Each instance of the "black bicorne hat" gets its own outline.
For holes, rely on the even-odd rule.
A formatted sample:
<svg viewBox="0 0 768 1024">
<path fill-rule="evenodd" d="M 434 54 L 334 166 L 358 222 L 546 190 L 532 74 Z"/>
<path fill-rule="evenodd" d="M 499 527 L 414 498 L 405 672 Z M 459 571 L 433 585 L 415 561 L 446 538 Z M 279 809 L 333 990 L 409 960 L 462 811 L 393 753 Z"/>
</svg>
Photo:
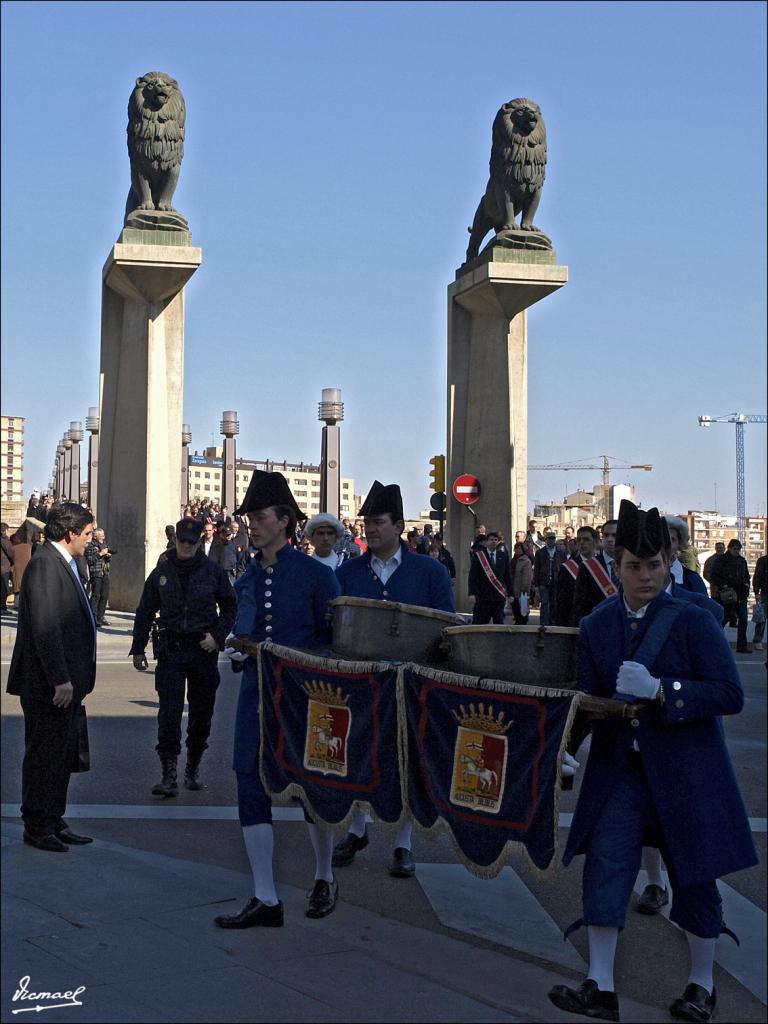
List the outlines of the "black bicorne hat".
<svg viewBox="0 0 768 1024">
<path fill-rule="evenodd" d="M 652 508 L 646 511 L 640 509 L 629 500 L 623 499 L 620 505 L 615 544 L 639 558 L 651 558 L 662 551 L 669 553 L 671 547 L 669 531 L 665 520 L 659 513 L 658 508 Z"/>
<path fill-rule="evenodd" d="M 285 478 L 281 473 L 255 470 L 252 476 L 245 496 L 239 508 L 235 511 L 234 515 L 240 515 L 279 505 L 286 506 L 293 509 L 298 519 L 304 519 L 305 515 L 297 504 Z"/>
<path fill-rule="evenodd" d="M 386 513 L 391 514 L 393 521 L 404 520 L 402 498 L 398 484 L 382 485 L 378 480 L 374 480 L 369 490 L 365 501 L 360 510 L 360 516 L 364 518 Z"/>
</svg>

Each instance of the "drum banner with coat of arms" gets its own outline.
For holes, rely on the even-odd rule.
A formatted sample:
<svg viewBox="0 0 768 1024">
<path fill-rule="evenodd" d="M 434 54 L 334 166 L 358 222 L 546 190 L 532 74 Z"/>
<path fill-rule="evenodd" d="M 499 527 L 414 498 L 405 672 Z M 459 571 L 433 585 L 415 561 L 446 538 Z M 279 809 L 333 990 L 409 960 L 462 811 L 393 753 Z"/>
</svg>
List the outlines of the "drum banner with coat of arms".
<svg viewBox="0 0 768 1024">
<path fill-rule="evenodd" d="M 495 877 L 510 852 L 506 844 L 523 844 L 533 865 L 542 871 L 554 866 L 558 823 L 559 766 L 578 704 L 576 693 L 458 675 L 410 664 L 402 665 L 401 691 L 407 727 L 407 806 L 416 824 L 427 830 L 447 828 L 466 868 L 482 877 Z"/>
<path fill-rule="evenodd" d="M 261 712 L 260 770 L 266 790 L 274 795 L 298 796 L 315 819 L 330 824 L 342 823 L 353 811 L 356 800 L 368 805 L 375 815 L 384 822 L 395 823 L 403 816 L 398 739 L 397 666 L 389 663 L 342 662 L 267 643 L 260 645 L 259 664 Z"/>
</svg>

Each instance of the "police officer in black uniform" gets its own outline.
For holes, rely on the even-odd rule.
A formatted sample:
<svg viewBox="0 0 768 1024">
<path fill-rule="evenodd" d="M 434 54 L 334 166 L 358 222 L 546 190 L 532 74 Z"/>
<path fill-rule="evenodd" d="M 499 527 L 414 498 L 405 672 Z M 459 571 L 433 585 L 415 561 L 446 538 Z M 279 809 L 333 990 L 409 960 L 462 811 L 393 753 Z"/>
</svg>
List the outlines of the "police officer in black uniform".
<svg viewBox="0 0 768 1024">
<path fill-rule="evenodd" d="M 205 556 L 199 543 L 203 524 L 189 516 L 176 524 L 175 548 L 163 555 L 146 581 L 135 619 L 131 652 L 134 666 L 139 672 L 148 669 L 144 651 L 153 630 L 153 649 L 157 662 L 155 682 L 159 702 L 157 751 L 162 765 L 162 781 L 151 789 L 154 796 L 172 797 L 178 794 L 176 765 L 181 749 L 181 724 L 186 688 L 189 711 L 186 745 L 187 753 L 184 784 L 187 789 L 200 791 L 199 766 L 209 737 L 219 679 L 218 654 L 235 621 L 237 601 L 229 578 L 221 566 Z"/>
</svg>

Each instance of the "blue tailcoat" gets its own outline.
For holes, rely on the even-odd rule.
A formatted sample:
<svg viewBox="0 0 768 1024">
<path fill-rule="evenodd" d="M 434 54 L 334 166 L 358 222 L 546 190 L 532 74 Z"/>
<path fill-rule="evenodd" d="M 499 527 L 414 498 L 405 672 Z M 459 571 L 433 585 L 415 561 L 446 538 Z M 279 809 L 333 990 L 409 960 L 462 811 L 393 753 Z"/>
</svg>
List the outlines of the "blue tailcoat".
<svg viewBox="0 0 768 1024">
<path fill-rule="evenodd" d="M 269 639 L 279 644 L 297 648 L 318 648 L 330 643 L 330 627 L 326 617 L 330 600 L 339 595 L 339 586 L 332 569 L 287 544 L 278 551 L 276 564 L 263 570 L 259 559 L 253 559 L 246 571 L 234 584 L 238 600 L 238 614 L 233 630 L 235 635 L 248 635 L 255 643 Z M 258 669 L 254 658 L 245 661 L 236 716 L 233 769 L 242 772 L 255 772 L 259 735 L 259 702 Z"/>
<path fill-rule="evenodd" d="M 707 596 L 708 592 L 705 582 L 699 574 L 693 571 L 683 567 L 683 580 L 682 587 L 691 592 L 701 594 Z"/>
<path fill-rule="evenodd" d="M 671 596 L 675 598 L 693 603 L 709 611 L 715 618 L 719 626 L 722 626 L 724 619 L 724 611 L 723 606 L 709 597 L 706 593 L 702 593 L 698 590 L 691 590 L 678 584 L 673 579 L 671 587 Z"/>
<path fill-rule="evenodd" d="M 728 643 L 711 615 L 691 602 L 673 599 L 665 591 L 651 603 L 642 619 L 629 620 L 621 595 L 605 601 L 580 623 L 578 688 L 600 697 L 613 697 L 618 670 L 624 660 L 631 660 L 645 633 L 661 607 L 671 602 L 681 608 L 669 635 L 649 671 L 661 680 L 666 703 L 648 702 L 644 714 L 634 720 L 611 718 L 595 722 L 588 762 L 563 861 L 567 865 L 575 855 L 584 852 L 592 828 L 611 789 L 613 775 L 636 739 L 670 858 L 682 886 L 700 884 L 758 863 L 749 823 L 727 749 L 720 716 L 741 712 L 744 700 L 738 672 Z"/>
<path fill-rule="evenodd" d="M 401 540 L 402 560 L 400 565 L 384 585 L 371 568 L 371 554 L 370 550 L 360 557 L 345 561 L 336 571 L 343 596 L 348 596 L 404 603 L 449 612 L 455 612 L 455 604 L 450 578 L 445 566 L 435 558 L 409 552 Z"/>
</svg>

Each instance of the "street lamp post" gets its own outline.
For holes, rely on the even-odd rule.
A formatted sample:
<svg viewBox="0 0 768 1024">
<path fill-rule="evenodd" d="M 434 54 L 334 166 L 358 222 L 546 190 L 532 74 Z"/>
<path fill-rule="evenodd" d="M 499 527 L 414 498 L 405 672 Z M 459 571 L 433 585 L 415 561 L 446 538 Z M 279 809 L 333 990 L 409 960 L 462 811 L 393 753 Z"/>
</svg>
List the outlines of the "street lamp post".
<svg viewBox="0 0 768 1024">
<path fill-rule="evenodd" d="M 69 435 L 72 442 L 72 449 L 70 471 L 70 500 L 80 503 L 80 444 L 84 435 L 82 421 L 71 421 L 70 426 Z"/>
<path fill-rule="evenodd" d="M 87 478 L 88 488 L 88 505 L 97 520 L 98 467 L 99 437 L 100 416 L 98 407 L 89 407 L 86 422 L 86 429 L 90 432 L 89 445 Z"/>
<path fill-rule="evenodd" d="M 55 497 L 61 499 L 63 492 L 64 466 L 65 450 L 62 438 L 56 448 L 56 456 Z"/>
<path fill-rule="evenodd" d="M 322 430 L 321 463 L 320 468 L 320 511 L 329 513 L 339 518 L 340 508 L 340 432 L 337 424 L 343 421 L 344 408 L 341 399 L 341 390 L 337 388 L 323 388 L 321 395 L 321 400 L 319 404 L 318 419 L 326 424 Z"/>
<path fill-rule="evenodd" d="M 222 476 L 222 498 L 221 503 L 222 507 L 226 506 L 231 515 L 237 506 L 236 485 L 235 437 L 239 432 L 239 424 L 236 411 L 229 410 L 223 412 L 220 430 L 224 437 Z"/>
<path fill-rule="evenodd" d="M 64 470 L 62 482 L 62 497 L 69 501 L 73 500 L 70 493 L 71 477 L 71 463 L 73 442 L 70 436 L 70 431 L 65 431 L 63 438 L 63 445 L 65 450 L 64 459 Z"/>
<path fill-rule="evenodd" d="M 183 423 L 181 436 L 182 448 L 181 481 L 181 505 L 183 510 L 189 503 L 189 448 L 192 438 L 191 429 L 189 423 Z"/>
</svg>

